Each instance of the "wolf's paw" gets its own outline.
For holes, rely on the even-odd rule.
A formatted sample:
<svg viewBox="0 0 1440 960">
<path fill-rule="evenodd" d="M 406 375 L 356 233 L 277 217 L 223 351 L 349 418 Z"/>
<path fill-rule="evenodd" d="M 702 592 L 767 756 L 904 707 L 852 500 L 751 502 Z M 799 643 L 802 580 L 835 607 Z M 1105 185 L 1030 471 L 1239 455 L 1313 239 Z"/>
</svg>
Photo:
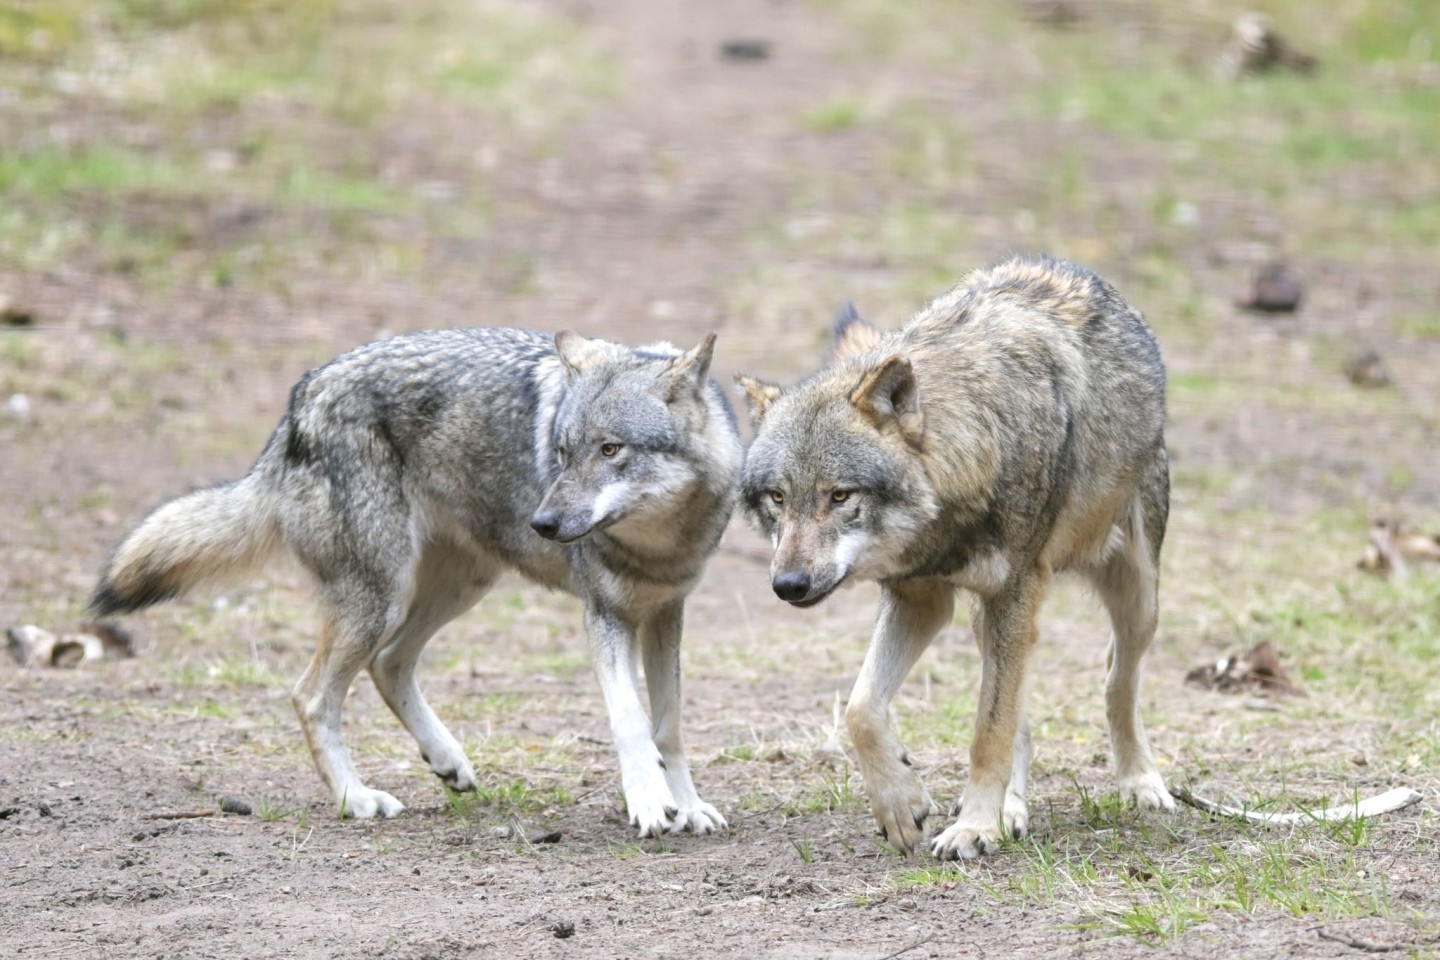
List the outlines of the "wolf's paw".
<svg viewBox="0 0 1440 960">
<path fill-rule="evenodd" d="M 348 788 L 340 802 L 340 809 L 343 817 L 356 819 L 393 818 L 405 811 L 404 805 L 388 793 L 361 786 Z"/>
<path fill-rule="evenodd" d="M 1012 792 L 1007 792 L 1002 813 L 1002 821 L 1006 834 L 1015 839 L 1020 839 L 1028 834 L 1028 806 L 1022 796 Z"/>
<path fill-rule="evenodd" d="M 1121 796 L 1127 803 L 1135 805 L 1141 809 L 1154 809 L 1172 812 L 1177 808 L 1158 771 L 1151 770 L 1119 778 L 1119 785 Z"/>
<path fill-rule="evenodd" d="M 722 832 L 728 829 L 728 825 L 724 817 L 712 806 L 698 799 L 693 804 L 681 807 L 675 815 L 669 829 L 671 833 L 689 832 L 699 835 Z"/>
<path fill-rule="evenodd" d="M 993 806 L 975 802 L 962 810 L 956 822 L 934 839 L 931 845 L 932 853 L 941 860 L 975 859 L 983 854 L 996 851 L 1004 838 L 1020 839 L 1028 833 L 1028 808 L 1022 796 L 1007 791 L 998 817 L 993 814 Z"/>
<path fill-rule="evenodd" d="M 437 759 L 431 763 L 432 772 L 451 790 L 458 792 L 470 792 L 477 789 L 477 781 L 473 767 L 463 754 L 453 758 Z"/>
<path fill-rule="evenodd" d="M 904 768 L 904 773 L 886 782 L 877 784 L 867 778 L 867 787 L 870 792 L 871 808 L 881 836 L 900 853 L 908 855 L 924 838 L 924 823 L 936 808 L 920 781 L 908 768 Z"/>
<path fill-rule="evenodd" d="M 636 828 L 640 838 L 655 838 L 670 830 L 679 813 L 678 808 L 668 788 L 663 786 L 641 791 L 626 792 L 626 805 L 632 827 Z"/>
</svg>

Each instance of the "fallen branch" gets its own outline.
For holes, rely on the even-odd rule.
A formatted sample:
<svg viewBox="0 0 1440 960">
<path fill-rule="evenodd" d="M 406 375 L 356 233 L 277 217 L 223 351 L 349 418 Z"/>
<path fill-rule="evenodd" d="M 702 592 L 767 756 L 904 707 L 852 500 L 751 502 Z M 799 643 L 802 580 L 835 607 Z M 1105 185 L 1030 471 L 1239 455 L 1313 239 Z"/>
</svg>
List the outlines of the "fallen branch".
<svg viewBox="0 0 1440 960">
<path fill-rule="evenodd" d="M 149 820 L 163 820 L 196 819 L 215 817 L 221 812 L 218 808 L 211 808 L 198 810 L 154 813 L 145 815 L 142 819 Z"/>
<path fill-rule="evenodd" d="M 1370 818 L 1405 808 L 1422 800 L 1421 794 L 1409 788 L 1398 788 L 1365 800 L 1333 807 L 1289 813 L 1265 813 L 1226 806 L 1197 796 L 1184 787 L 1172 784 L 1171 792 L 1177 800 L 1210 814 L 1262 824 L 1288 825 L 1317 821 L 1327 822 Z"/>
<path fill-rule="evenodd" d="M 1381 953 L 1409 949 L 1419 944 L 1408 941 L 1385 943 L 1364 938 L 1354 937 L 1340 933 L 1334 933 L 1322 927 L 1316 929 L 1317 935 L 1321 939 L 1339 943 L 1364 952 L 1373 953 Z"/>
</svg>

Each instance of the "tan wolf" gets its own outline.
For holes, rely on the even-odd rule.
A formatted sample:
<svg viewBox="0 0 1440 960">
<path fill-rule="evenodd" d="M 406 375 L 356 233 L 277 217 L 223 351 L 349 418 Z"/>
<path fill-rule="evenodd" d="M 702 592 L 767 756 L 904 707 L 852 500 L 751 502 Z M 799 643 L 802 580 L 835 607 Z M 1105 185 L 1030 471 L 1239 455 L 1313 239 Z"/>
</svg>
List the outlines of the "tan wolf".
<svg viewBox="0 0 1440 960">
<path fill-rule="evenodd" d="M 1156 629 L 1158 559 L 1168 517 L 1168 466 L 1163 436 L 1165 375 L 1156 340 L 1141 315 L 1096 274 L 1070 263 L 1014 258 L 975 273 L 888 336 L 848 312 L 839 321 L 833 365 L 788 390 L 740 376 L 757 431 L 742 475 L 741 498 L 747 513 L 773 543 L 772 586 L 779 598 L 803 608 L 820 602 L 845 581 L 876 580 L 883 587 L 876 629 L 845 714 L 879 830 L 895 848 L 908 853 L 921 840 L 932 805 L 888 719 L 891 699 L 935 634 L 952 620 L 955 589 L 974 594 L 972 625 L 982 656 L 982 680 L 968 783 L 955 823 L 933 840 L 932 851 L 942 859 L 975 857 L 1027 829 L 1026 785 L 1032 745 L 1023 715 L 1026 664 L 1037 637 L 1037 613 L 1054 572 L 1075 571 L 1093 583 L 1114 624 L 1106 687 L 1107 716 L 1120 790 L 1125 798 L 1146 808 L 1174 809 L 1145 738 L 1137 705 L 1139 665 Z"/>
</svg>

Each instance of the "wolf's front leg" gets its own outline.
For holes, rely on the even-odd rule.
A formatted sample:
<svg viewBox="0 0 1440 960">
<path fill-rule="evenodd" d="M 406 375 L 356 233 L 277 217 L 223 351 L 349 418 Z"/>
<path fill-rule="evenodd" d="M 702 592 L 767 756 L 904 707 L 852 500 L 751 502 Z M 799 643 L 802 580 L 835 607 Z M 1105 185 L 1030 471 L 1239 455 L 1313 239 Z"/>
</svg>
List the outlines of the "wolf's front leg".
<svg viewBox="0 0 1440 960">
<path fill-rule="evenodd" d="M 665 778 L 678 808 L 671 827 L 674 832 L 686 831 L 703 834 L 726 829 L 727 823 L 718 811 L 699 797 L 693 782 L 684 747 L 681 730 L 681 698 L 680 655 L 683 615 L 683 600 L 661 608 L 644 626 L 642 632 L 644 664 L 653 724 L 653 739 L 663 758 Z"/>
<path fill-rule="evenodd" d="M 1022 722 L 1024 681 L 1028 657 L 1037 637 L 1035 619 L 1049 579 L 1047 570 L 1038 570 L 1032 575 L 1010 583 L 1000 594 L 981 601 L 982 614 L 977 620 L 982 658 L 982 681 L 975 733 L 972 743 L 970 777 L 957 821 L 932 841 L 932 852 L 940 859 L 973 859 L 998 847 L 1002 837 L 1022 837 L 1028 828 L 1028 812 L 1023 796 L 1031 746 Z"/>
<path fill-rule="evenodd" d="M 657 837 L 671 828 L 677 814 L 676 800 L 667 781 L 664 760 L 651 735 L 650 722 L 640 698 L 636 660 L 638 640 L 636 627 L 615 612 L 592 601 L 586 612 L 585 622 L 620 764 L 623 790 L 631 824 L 637 828 L 641 837 Z"/>
<path fill-rule="evenodd" d="M 892 697 L 938 631 L 951 621 L 955 588 L 935 580 L 883 586 L 877 626 L 846 710 L 847 727 L 856 750 L 872 811 L 883 837 L 900 852 L 909 853 L 924 836 L 924 823 L 934 807 L 890 723 L 889 709 Z"/>
</svg>

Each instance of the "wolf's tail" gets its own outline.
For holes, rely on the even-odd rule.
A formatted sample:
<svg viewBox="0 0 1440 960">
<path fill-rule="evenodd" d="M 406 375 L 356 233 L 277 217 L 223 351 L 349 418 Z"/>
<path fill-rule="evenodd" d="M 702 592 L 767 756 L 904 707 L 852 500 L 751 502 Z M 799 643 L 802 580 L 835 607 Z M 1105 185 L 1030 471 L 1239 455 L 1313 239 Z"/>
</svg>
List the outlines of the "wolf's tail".
<svg viewBox="0 0 1440 960">
<path fill-rule="evenodd" d="M 101 616 L 137 610 L 175 597 L 200 584 L 235 580 L 262 566 L 281 547 L 273 499 L 262 476 L 253 473 L 238 481 L 191 493 L 158 507 L 121 543 L 112 556 L 90 600 L 91 613 Z"/>
</svg>

